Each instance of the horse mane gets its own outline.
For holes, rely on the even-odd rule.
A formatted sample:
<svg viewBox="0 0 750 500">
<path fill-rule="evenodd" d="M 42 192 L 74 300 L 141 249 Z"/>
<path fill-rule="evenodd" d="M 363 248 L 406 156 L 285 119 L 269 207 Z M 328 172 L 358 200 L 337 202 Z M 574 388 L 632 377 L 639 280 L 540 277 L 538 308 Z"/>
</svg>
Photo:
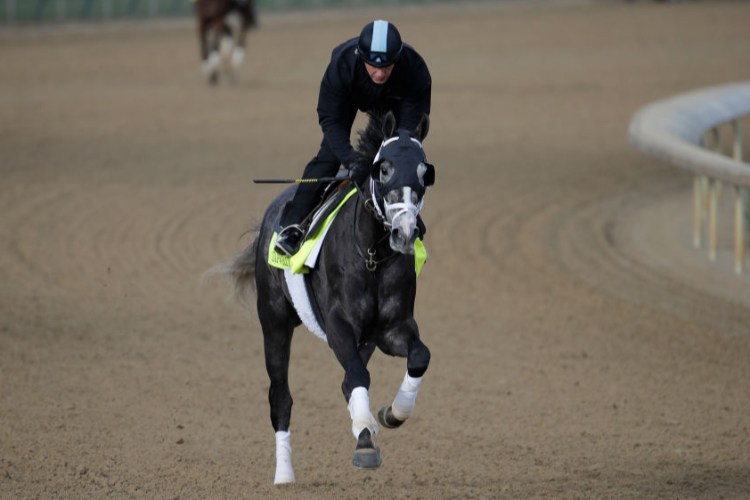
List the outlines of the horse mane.
<svg viewBox="0 0 750 500">
<path fill-rule="evenodd" d="M 372 165 L 377 154 L 384 139 L 383 126 L 383 121 L 386 114 L 386 110 L 378 109 L 367 113 L 369 118 L 366 128 L 357 132 L 359 137 L 355 153 L 357 161 L 361 165 Z"/>
</svg>

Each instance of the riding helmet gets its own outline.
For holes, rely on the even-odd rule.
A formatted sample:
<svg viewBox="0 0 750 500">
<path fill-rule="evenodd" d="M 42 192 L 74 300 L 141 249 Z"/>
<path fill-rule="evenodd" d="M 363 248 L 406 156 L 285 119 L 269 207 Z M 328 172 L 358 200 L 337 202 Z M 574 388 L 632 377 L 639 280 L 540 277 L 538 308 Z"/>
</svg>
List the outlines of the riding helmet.
<svg viewBox="0 0 750 500">
<path fill-rule="evenodd" d="M 398 59 L 403 49 L 403 45 L 400 34 L 396 27 L 392 24 L 383 20 L 377 20 L 366 25 L 363 29 L 359 37 L 358 44 L 358 53 L 360 58 L 369 65 L 376 67 L 385 67 L 394 64 Z"/>
</svg>

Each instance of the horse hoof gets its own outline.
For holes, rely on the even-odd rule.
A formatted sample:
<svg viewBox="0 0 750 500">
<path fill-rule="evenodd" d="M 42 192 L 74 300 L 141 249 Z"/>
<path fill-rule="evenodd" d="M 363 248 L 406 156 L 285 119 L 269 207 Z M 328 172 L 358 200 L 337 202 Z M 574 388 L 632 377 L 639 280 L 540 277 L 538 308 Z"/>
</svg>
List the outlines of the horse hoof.
<svg viewBox="0 0 750 500">
<path fill-rule="evenodd" d="M 370 432 L 368 429 L 364 429 L 360 434 L 357 446 L 352 459 L 352 465 L 357 468 L 362 469 L 376 469 L 381 465 L 382 461 L 379 450 L 372 441 Z"/>
<path fill-rule="evenodd" d="M 388 405 L 381 408 L 378 413 L 378 421 L 383 427 L 392 429 L 400 427 L 405 421 L 397 419 L 392 412 L 392 406 Z"/>
</svg>

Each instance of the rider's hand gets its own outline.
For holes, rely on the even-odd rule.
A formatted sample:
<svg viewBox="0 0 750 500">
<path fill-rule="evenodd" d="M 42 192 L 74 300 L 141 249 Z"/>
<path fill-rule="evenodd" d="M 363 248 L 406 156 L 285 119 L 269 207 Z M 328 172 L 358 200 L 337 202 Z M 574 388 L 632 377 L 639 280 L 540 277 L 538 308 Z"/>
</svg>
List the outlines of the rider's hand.
<svg viewBox="0 0 750 500">
<path fill-rule="evenodd" d="M 349 174 L 349 178 L 356 183 L 360 184 L 366 180 L 369 174 L 368 169 L 356 162 L 353 162 L 348 165 Z"/>
</svg>

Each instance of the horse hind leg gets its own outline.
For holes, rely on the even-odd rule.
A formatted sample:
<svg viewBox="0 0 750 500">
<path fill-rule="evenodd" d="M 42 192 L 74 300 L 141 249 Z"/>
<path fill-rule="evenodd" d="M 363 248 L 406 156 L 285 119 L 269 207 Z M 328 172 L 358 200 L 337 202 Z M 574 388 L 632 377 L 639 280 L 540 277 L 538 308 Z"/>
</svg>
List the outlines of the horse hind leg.
<svg viewBox="0 0 750 500">
<path fill-rule="evenodd" d="M 381 425 L 386 428 L 396 428 L 401 426 L 413 413 L 418 392 L 422 379 L 430 360 L 430 354 L 428 348 L 418 339 L 410 343 L 407 360 L 407 372 L 391 405 L 383 407 L 378 411 L 378 419 Z"/>
<path fill-rule="evenodd" d="M 271 419 L 276 437 L 276 468 L 274 484 L 294 483 L 295 479 L 291 457 L 290 430 L 291 413 L 293 402 L 288 383 L 288 372 L 292 339 L 296 315 L 286 302 L 282 294 L 269 291 L 270 283 L 269 277 L 261 271 L 257 275 L 258 305 L 258 314 L 263 332 L 266 369 L 270 380 L 270 386 L 268 396 L 271 412 Z M 265 269 L 262 265 L 257 267 Z"/>
<path fill-rule="evenodd" d="M 291 411 L 293 403 L 288 383 L 288 370 L 292 332 L 293 327 L 274 329 L 272 334 L 266 334 L 266 325 L 264 325 L 264 347 L 266 355 L 266 368 L 271 382 L 268 397 L 271 410 L 271 419 L 276 439 L 276 466 L 274 484 L 295 483 L 295 477 L 291 460 L 292 451 L 290 440 L 290 431 Z"/>
</svg>

